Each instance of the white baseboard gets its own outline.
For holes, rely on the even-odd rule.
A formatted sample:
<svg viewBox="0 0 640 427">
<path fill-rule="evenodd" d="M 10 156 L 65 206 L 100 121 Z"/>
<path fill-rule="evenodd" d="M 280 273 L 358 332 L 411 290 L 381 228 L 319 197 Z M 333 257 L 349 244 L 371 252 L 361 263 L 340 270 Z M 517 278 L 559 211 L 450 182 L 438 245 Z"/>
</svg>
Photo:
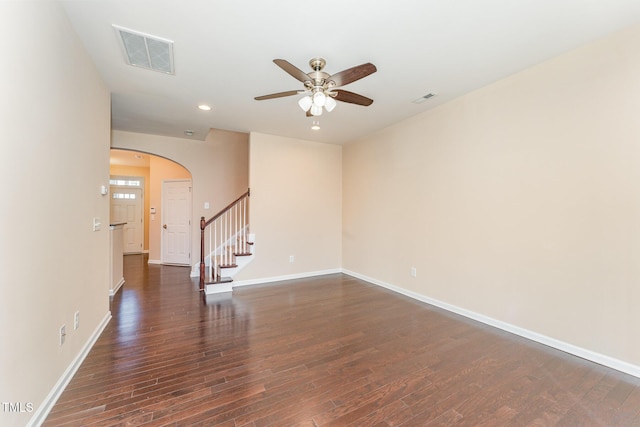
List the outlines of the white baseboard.
<svg viewBox="0 0 640 427">
<path fill-rule="evenodd" d="M 64 390 L 79 368 L 93 346 L 112 318 L 110 310 L 98 325 L 81 350 L 59 379 L 54 386 L 27 424 L 28 427 L 35 426 L 40 426 L 44 421 Z"/>
<path fill-rule="evenodd" d="M 110 296 L 114 296 L 122 286 L 125 282 L 125 281 L 124 277 L 122 277 L 114 288 L 115 289 L 111 289 L 109 294 Z"/>
<path fill-rule="evenodd" d="M 333 269 L 311 272 L 301 273 L 288 275 L 268 277 L 267 278 L 253 279 L 232 282 L 234 288 L 237 287 L 246 286 L 269 283 L 288 280 L 299 279 L 330 274 L 342 273 L 342 269 L 338 268 L 337 269 Z"/>
<path fill-rule="evenodd" d="M 443 309 L 514 334 L 576 356 L 625 373 L 640 378 L 640 366 L 636 365 L 605 355 L 559 340 L 477 313 L 434 299 L 425 296 L 357 273 L 343 269 L 342 272 L 348 275 L 385 288 L 411 298 Z"/>
<path fill-rule="evenodd" d="M 161 265 L 162 263 L 162 261 L 160 260 L 156 260 L 148 259 L 148 264 L 157 264 Z"/>
</svg>

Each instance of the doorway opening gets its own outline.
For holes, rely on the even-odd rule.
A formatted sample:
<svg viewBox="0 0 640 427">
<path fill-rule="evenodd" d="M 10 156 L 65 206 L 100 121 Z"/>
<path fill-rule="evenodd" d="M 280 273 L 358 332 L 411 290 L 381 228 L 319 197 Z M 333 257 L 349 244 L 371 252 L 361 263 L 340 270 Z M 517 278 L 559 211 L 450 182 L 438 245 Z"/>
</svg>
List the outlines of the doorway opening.
<svg viewBox="0 0 640 427">
<path fill-rule="evenodd" d="M 187 181 L 191 183 L 192 177 L 190 172 L 178 163 L 166 158 L 143 152 L 119 149 L 111 149 L 110 164 L 110 174 L 112 180 L 119 180 L 111 190 L 111 223 L 116 218 L 121 218 L 126 214 L 133 221 L 138 221 L 134 217 L 137 201 L 141 202 L 140 214 L 141 226 L 139 230 L 142 242 L 142 249 L 134 250 L 135 243 L 127 244 L 128 237 L 125 230 L 124 252 L 129 254 L 134 253 L 148 253 L 148 264 L 159 264 L 190 265 L 189 259 L 185 258 L 178 259 L 164 256 L 178 250 L 177 243 L 189 242 L 186 252 L 188 257 L 191 253 L 192 231 L 190 226 L 180 232 L 185 234 L 167 236 L 163 225 L 168 225 L 165 220 L 166 213 L 163 192 L 164 183 L 170 181 Z M 140 181 L 140 186 L 128 185 L 122 185 L 124 181 Z M 192 213 L 191 199 L 189 196 L 188 207 L 188 216 Z M 133 242 L 137 231 L 130 230 L 131 243 Z M 169 244 L 174 244 L 171 248 L 164 247 Z M 139 188 L 141 195 L 133 189 Z M 177 241 L 178 236 L 184 240 Z M 187 221 L 191 222 L 190 215 Z"/>
</svg>

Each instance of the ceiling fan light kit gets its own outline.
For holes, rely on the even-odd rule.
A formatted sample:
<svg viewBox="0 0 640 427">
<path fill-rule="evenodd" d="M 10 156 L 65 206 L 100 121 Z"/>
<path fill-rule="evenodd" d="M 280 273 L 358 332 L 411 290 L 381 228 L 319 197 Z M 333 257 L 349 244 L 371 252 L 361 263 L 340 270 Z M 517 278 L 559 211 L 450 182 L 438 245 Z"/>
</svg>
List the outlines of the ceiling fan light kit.
<svg viewBox="0 0 640 427">
<path fill-rule="evenodd" d="M 337 104 L 335 100 L 331 97 L 328 97 L 325 102 L 324 108 L 328 111 L 326 112 L 331 112 L 335 107 Z"/>
<path fill-rule="evenodd" d="M 294 90 L 256 97 L 255 100 L 271 99 L 305 93 L 305 96 L 298 101 L 298 105 L 309 116 L 320 116 L 324 110 L 331 112 L 337 105 L 336 100 L 363 106 L 368 106 L 372 104 L 373 100 L 358 94 L 336 88 L 343 86 L 365 77 L 377 71 L 376 67 L 372 63 L 367 63 L 345 70 L 333 75 L 322 71 L 327 61 L 321 58 L 313 58 L 308 62 L 313 72 L 305 73 L 284 59 L 275 59 L 274 63 L 296 79 L 303 83 L 305 89 L 301 91 Z"/>
<path fill-rule="evenodd" d="M 331 94 L 327 94 L 321 91 L 317 91 L 313 93 L 313 96 L 307 95 L 300 99 L 298 103 L 301 109 L 306 112 L 313 116 L 321 115 L 324 108 L 327 112 L 331 112 L 337 104 L 333 98 Z"/>
<path fill-rule="evenodd" d="M 319 90 L 314 93 L 313 98 L 313 103 L 318 106 L 322 108 L 325 104 L 327 96 L 321 91 Z"/>
<path fill-rule="evenodd" d="M 313 104 L 310 109 L 309 111 L 312 116 L 318 116 L 322 115 L 322 111 L 323 111 L 322 107 L 316 104 Z"/>
<path fill-rule="evenodd" d="M 310 96 L 305 96 L 298 101 L 298 103 L 301 109 L 306 112 L 310 109 L 313 103 L 313 101 Z"/>
</svg>

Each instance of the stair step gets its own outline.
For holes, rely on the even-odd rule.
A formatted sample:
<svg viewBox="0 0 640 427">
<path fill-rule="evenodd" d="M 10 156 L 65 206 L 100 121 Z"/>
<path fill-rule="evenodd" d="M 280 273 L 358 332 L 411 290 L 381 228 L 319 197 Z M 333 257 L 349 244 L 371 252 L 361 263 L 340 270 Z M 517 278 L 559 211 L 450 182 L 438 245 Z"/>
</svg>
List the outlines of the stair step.
<svg viewBox="0 0 640 427">
<path fill-rule="evenodd" d="M 246 252 L 242 253 L 234 253 L 233 255 L 237 257 L 242 256 L 249 256 L 254 255 L 250 252 Z"/>
<path fill-rule="evenodd" d="M 227 268 L 236 268 L 237 266 L 237 264 L 233 263 L 235 264 L 222 264 L 218 265 L 218 268 L 222 268 L 220 269 Z"/>
<path fill-rule="evenodd" d="M 233 281 L 233 279 L 229 277 L 223 277 L 217 276 L 214 280 L 210 281 L 206 281 L 205 284 L 212 285 L 210 284 L 229 283 Z"/>
</svg>

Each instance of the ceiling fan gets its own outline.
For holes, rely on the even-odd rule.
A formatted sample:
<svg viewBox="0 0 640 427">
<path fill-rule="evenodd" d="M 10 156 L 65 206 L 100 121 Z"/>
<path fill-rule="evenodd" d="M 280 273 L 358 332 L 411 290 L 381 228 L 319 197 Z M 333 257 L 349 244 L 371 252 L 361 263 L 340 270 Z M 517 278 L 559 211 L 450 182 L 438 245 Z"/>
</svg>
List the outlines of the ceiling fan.
<svg viewBox="0 0 640 427">
<path fill-rule="evenodd" d="M 321 58 L 313 58 L 308 62 L 313 71 L 306 73 L 284 59 L 274 59 L 273 62 L 289 74 L 304 84 L 304 90 L 294 90 L 255 97 L 254 100 L 265 100 L 301 94 L 307 94 L 298 101 L 299 106 L 306 112 L 307 116 L 318 116 L 322 114 L 323 108 L 329 112 L 336 106 L 336 100 L 358 105 L 367 106 L 372 104 L 373 100 L 364 96 L 338 88 L 363 78 L 377 71 L 375 65 L 367 63 L 347 69 L 332 75 L 322 71 L 327 62 Z"/>
</svg>

